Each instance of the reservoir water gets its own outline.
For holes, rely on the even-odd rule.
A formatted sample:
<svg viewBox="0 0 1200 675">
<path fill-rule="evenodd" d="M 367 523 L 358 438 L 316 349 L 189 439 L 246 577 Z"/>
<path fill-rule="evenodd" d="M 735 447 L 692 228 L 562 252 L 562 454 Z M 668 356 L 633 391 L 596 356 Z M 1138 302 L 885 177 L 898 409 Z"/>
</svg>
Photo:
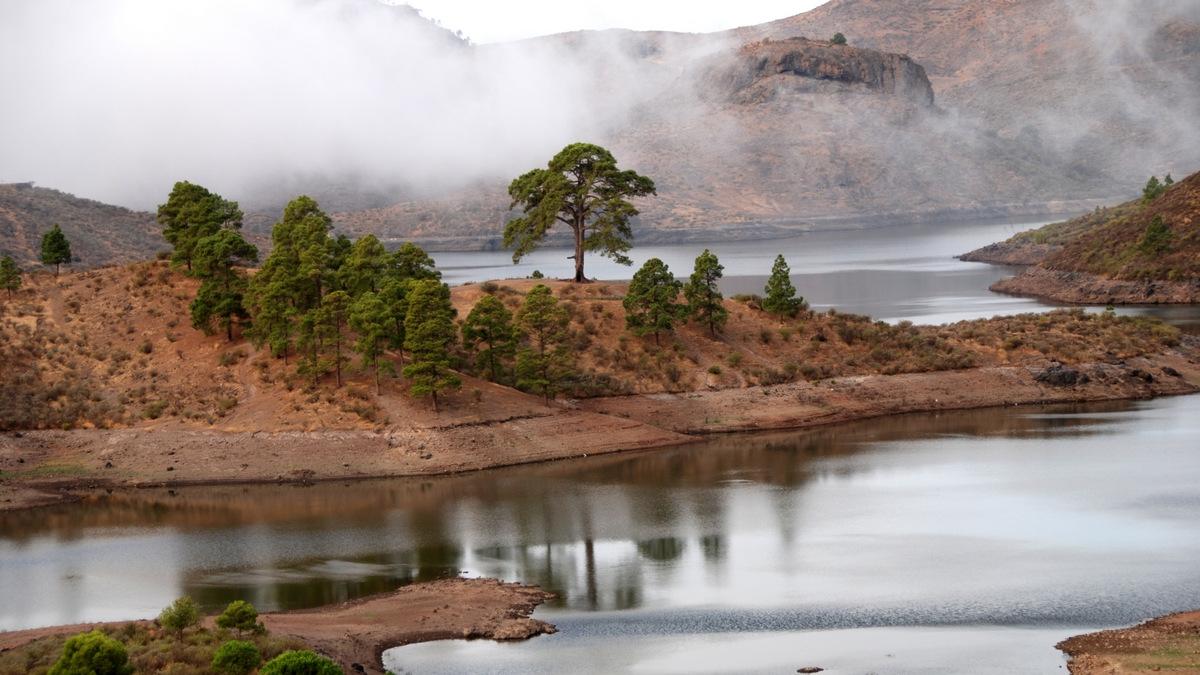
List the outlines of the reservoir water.
<svg viewBox="0 0 1200 675">
<path fill-rule="evenodd" d="M 517 644 L 447 641 L 393 649 L 384 658 L 395 672 L 793 672 L 803 666 L 821 666 L 831 673 L 1065 673 L 1055 641 L 1079 633 L 1200 605 L 1200 396 L 1142 402 L 999 409 L 895 417 L 809 431 L 717 437 L 689 446 L 447 477 L 293 486 L 221 486 L 98 494 L 79 504 L 0 515 L 0 629 L 151 616 L 181 593 L 191 594 L 209 611 L 241 597 L 266 610 L 309 607 L 383 591 L 414 581 L 461 574 L 536 583 L 560 595 L 537 615 L 558 625 L 560 633 Z M 776 252 L 790 256 L 800 289 L 814 302 L 889 318 L 938 321 L 1044 307 L 1033 301 L 996 296 L 985 289 L 1004 269 L 955 261 L 950 256 L 1003 236 L 1000 225 L 985 232 L 952 228 L 884 237 L 871 233 L 812 235 L 782 242 L 714 246 L 727 266 L 728 284 L 753 286 Z M 485 254 L 438 254 L 452 282 L 493 276 Z M 641 253 L 662 255 L 679 274 L 697 251 L 684 247 Z M 1168 314 L 1183 325 L 1196 320 L 1194 307 Z"/>
</svg>

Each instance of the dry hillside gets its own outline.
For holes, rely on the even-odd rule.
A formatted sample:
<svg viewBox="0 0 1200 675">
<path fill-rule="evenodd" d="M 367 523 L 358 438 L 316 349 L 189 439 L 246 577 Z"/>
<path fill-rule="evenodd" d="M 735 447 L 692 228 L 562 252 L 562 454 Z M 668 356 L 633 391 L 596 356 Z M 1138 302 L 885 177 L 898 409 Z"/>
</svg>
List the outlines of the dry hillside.
<svg viewBox="0 0 1200 675">
<path fill-rule="evenodd" d="M 10 255 L 22 266 L 36 266 L 39 257 L 41 236 L 55 224 L 59 224 L 72 245 L 72 252 L 78 263 L 86 267 L 145 259 L 166 246 L 153 214 L 123 208 L 24 183 L 0 184 L 0 255 Z"/>
<path fill-rule="evenodd" d="M 1033 265 L 1020 276 L 997 283 L 996 290 L 1051 296 L 1070 301 L 1134 303 L 1145 302 L 1200 302 L 1200 172 L 1173 185 L 1157 198 L 1147 203 L 1139 198 L 1114 207 L 1099 209 L 1078 218 L 1021 233 L 1005 241 L 987 246 L 962 256 L 967 260 L 1009 264 Z M 1160 222 L 1164 228 L 1161 242 L 1156 243 L 1150 233 Z"/>
<path fill-rule="evenodd" d="M 0 357 L 7 375 L 0 383 L 0 428 L 150 427 L 169 425 L 229 431 L 331 429 L 380 429 L 398 425 L 440 426 L 539 413 L 545 408 L 537 397 L 470 377 L 467 354 L 458 354 L 466 382 L 439 416 L 426 401 L 409 398 L 402 378 L 386 380 L 381 395 L 375 395 L 369 374 L 351 365 L 349 383 L 338 390 L 329 380 L 316 387 L 294 374 L 294 365 L 266 355 L 244 341 L 232 343 L 191 329 L 186 312 L 197 283 L 160 262 L 33 277 L 14 299 L 0 303 Z M 757 310 L 755 300 L 726 300 L 731 315 L 727 330 L 716 339 L 696 325 L 686 325 L 660 339 L 634 337 L 624 328 L 623 283 L 576 284 L 548 282 L 571 315 L 571 344 L 578 374 L 568 385 L 570 397 L 731 389 L 852 375 L 911 373 L 1057 360 L 1066 363 L 1106 361 L 1157 352 L 1179 341 L 1177 330 L 1153 321 L 1062 312 L 925 327 L 887 324 L 833 312 L 780 320 Z M 461 319 L 483 293 L 494 293 L 515 310 L 534 281 L 516 280 L 455 287 L 451 296 Z"/>
</svg>

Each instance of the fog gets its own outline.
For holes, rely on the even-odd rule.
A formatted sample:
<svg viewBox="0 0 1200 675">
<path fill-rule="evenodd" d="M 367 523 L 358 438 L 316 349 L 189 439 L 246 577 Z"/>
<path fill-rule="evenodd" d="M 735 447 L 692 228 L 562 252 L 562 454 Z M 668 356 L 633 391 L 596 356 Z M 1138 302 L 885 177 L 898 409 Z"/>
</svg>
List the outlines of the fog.
<svg viewBox="0 0 1200 675">
<path fill-rule="evenodd" d="M 404 7 L 367 0 L 0 0 L 0 180 L 31 181 L 100 200 L 151 209 L 178 179 L 192 179 L 254 208 L 274 209 L 292 194 L 312 190 L 332 210 L 472 192 L 498 198 L 505 182 L 576 139 L 613 144 L 624 164 L 663 178 L 662 185 L 681 190 L 700 210 L 722 203 L 729 214 L 764 204 L 759 214 L 789 216 L 797 204 L 828 213 L 891 208 L 935 208 L 997 199 L 1045 201 L 1075 197 L 1106 198 L 1149 172 L 1194 170 L 1200 159 L 1200 78 L 1194 53 L 1165 54 L 1159 25 L 1174 18 L 1200 21 L 1200 0 L 1065 0 L 1090 48 L 1064 51 L 1057 62 L 1031 79 L 1023 67 L 1005 72 L 1006 81 L 978 85 L 981 104 L 970 110 L 946 105 L 930 116 L 892 111 L 886 101 L 802 96 L 759 117 L 730 105 L 705 84 L 706 56 L 735 47 L 737 35 L 593 33 L 475 46 Z M 1030 85 L 1040 93 L 1023 109 L 1005 103 L 1007 93 Z M 1147 68 L 1151 56 L 1167 66 Z"/>
<path fill-rule="evenodd" d="M 0 89 L 6 93 L 0 117 L 0 180 L 30 180 L 105 201 L 145 208 L 161 200 L 175 179 L 186 178 L 245 199 L 254 189 L 334 177 L 381 189 L 401 188 L 414 194 L 530 167 L 567 142 L 590 137 L 619 122 L 639 93 L 635 88 L 604 92 L 603 106 L 595 106 L 594 70 L 548 41 L 472 48 L 449 32 L 415 18 L 412 10 L 365 0 L 107 0 L 103 2 L 3 0 L 0 10 Z M 612 68 L 622 58 L 615 50 L 592 54 Z"/>
</svg>

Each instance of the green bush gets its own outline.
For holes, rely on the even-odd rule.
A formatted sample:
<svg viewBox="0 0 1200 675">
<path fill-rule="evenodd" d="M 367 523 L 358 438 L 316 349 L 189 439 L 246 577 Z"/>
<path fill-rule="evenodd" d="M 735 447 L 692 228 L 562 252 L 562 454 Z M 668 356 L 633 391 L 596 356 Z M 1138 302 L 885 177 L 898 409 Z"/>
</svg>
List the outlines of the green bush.
<svg viewBox="0 0 1200 675">
<path fill-rule="evenodd" d="M 199 611 L 195 602 L 189 596 L 184 596 L 177 599 L 170 605 L 162 610 L 158 617 L 158 623 L 165 629 L 175 631 L 180 637 L 186 628 L 196 625 L 199 621 Z"/>
<path fill-rule="evenodd" d="M 343 675 L 341 668 L 332 661 L 307 650 L 300 651 L 292 650 L 282 653 L 264 665 L 260 671 L 260 675 Z"/>
<path fill-rule="evenodd" d="M 258 612 L 253 605 L 243 600 L 234 600 L 226 608 L 216 619 L 216 625 L 221 628 L 235 630 L 240 634 L 244 632 L 261 633 L 265 630 L 262 624 L 258 622 Z"/>
<path fill-rule="evenodd" d="M 846 37 L 840 32 L 836 32 L 830 41 L 832 44 L 839 45 L 846 45 L 848 41 Z"/>
<path fill-rule="evenodd" d="M 231 640 L 221 645 L 214 654 L 211 665 L 214 671 L 228 675 L 246 675 L 251 672 L 263 661 L 258 648 L 254 643 L 238 640 Z"/>
<path fill-rule="evenodd" d="M 133 672 L 133 668 L 128 663 L 128 655 L 124 646 L 119 642 L 109 637 L 99 630 L 75 635 L 65 642 L 62 655 L 50 669 L 47 675 L 126 675 Z"/>
</svg>

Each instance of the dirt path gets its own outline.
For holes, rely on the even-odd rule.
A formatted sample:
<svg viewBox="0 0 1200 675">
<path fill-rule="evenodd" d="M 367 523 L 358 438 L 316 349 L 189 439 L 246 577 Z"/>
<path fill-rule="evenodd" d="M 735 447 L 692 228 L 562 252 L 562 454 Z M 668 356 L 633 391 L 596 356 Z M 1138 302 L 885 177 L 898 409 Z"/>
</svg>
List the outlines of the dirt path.
<svg viewBox="0 0 1200 675">
<path fill-rule="evenodd" d="M 1073 675 L 1119 675 L 1166 672 L 1182 675 L 1200 675 L 1200 610 L 1164 616 L 1129 628 L 1103 631 L 1072 637 L 1055 646 L 1071 657 L 1068 668 Z"/>
</svg>

